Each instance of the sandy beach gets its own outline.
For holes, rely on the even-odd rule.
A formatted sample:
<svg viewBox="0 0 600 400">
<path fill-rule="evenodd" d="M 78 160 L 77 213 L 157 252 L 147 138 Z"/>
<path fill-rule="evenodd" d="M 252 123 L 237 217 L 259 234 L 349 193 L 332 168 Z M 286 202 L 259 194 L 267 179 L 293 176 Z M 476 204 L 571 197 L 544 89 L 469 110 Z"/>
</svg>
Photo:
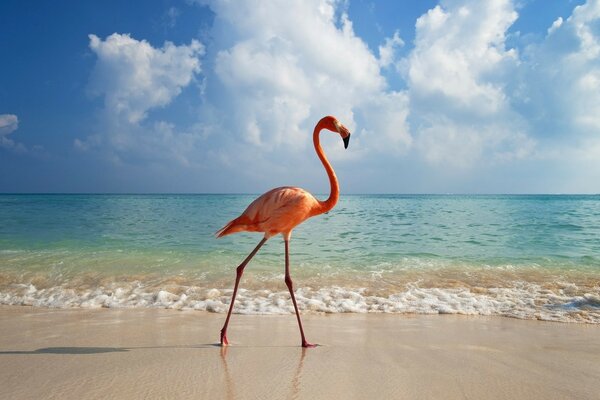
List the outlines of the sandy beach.
<svg viewBox="0 0 600 400">
<path fill-rule="evenodd" d="M 78 309 L 62 310 L 3 306 L 0 310 L 0 398 L 5 399 L 96 399 L 168 398 L 239 399 L 417 398 L 422 399 L 595 399 L 600 389 L 600 325 L 554 323 L 494 317 L 359 314 L 343 315 L 305 315 L 304 320 L 308 339 L 321 345 L 317 349 L 300 349 L 295 317 L 288 315 L 233 316 L 229 331 L 231 346 L 223 349 L 216 345 L 224 315 L 201 312 L 152 309 Z"/>
</svg>

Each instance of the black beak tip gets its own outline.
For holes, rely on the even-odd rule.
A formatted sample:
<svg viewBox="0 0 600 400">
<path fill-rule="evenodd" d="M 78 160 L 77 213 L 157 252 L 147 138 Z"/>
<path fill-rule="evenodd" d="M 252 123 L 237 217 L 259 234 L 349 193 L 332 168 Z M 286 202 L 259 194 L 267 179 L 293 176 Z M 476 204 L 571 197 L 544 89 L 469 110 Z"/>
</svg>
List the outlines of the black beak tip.
<svg viewBox="0 0 600 400">
<path fill-rule="evenodd" d="M 349 135 L 344 138 L 343 137 L 344 147 L 346 150 L 348 147 L 349 142 L 350 138 L 350 134 L 347 134 Z"/>
</svg>

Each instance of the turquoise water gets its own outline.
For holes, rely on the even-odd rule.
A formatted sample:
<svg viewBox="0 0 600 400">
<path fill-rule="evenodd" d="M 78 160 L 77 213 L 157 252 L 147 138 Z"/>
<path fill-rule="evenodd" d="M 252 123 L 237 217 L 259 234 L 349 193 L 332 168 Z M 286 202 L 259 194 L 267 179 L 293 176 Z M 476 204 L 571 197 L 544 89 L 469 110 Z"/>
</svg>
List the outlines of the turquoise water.
<svg viewBox="0 0 600 400">
<path fill-rule="evenodd" d="M 577 322 L 600 322 L 600 196 L 563 196 L 373 195 L 342 196 L 335 210 L 307 221 L 293 232 L 291 244 L 292 272 L 301 308 L 306 312 L 370 312 L 478 314 Z M 227 310 L 235 268 L 261 238 L 260 234 L 240 233 L 217 240 L 212 234 L 246 208 L 256 195 L 0 195 L 0 303 L 58 307 L 157 307 L 188 308 L 220 312 Z M 272 238 L 247 268 L 236 310 L 242 313 L 286 313 L 292 310 L 283 280 L 283 243 L 280 237 Z"/>
</svg>

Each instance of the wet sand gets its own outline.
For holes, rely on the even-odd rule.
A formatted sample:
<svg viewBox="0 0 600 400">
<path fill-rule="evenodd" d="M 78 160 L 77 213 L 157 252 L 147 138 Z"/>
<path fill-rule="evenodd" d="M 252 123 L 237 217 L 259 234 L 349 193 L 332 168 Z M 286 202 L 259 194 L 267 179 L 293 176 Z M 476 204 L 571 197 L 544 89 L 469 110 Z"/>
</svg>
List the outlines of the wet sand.
<svg viewBox="0 0 600 400">
<path fill-rule="evenodd" d="M 308 339 L 321 345 L 313 349 L 301 349 L 295 318 L 291 315 L 233 315 L 228 334 L 232 346 L 222 348 L 216 345 L 224 315 L 201 312 L 152 309 L 59 310 L 3 306 L 0 313 L 0 399 L 146 399 L 150 398 L 243 399 L 348 399 L 357 398 L 461 399 L 596 399 L 600 390 L 600 325 L 554 323 L 494 317 L 471 317 L 448 315 L 339 314 L 303 316 Z"/>
</svg>

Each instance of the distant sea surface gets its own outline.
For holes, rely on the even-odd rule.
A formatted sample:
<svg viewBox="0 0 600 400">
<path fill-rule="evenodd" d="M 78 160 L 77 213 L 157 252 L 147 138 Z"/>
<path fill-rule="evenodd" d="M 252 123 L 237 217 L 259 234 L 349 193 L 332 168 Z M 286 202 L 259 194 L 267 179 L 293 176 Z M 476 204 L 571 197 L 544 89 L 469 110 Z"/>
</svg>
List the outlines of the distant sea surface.
<svg viewBox="0 0 600 400">
<path fill-rule="evenodd" d="M 333 211 L 306 221 L 293 232 L 291 243 L 291 269 L 300 309 L 305 313 L 365 312 L 490 315 L 569 322 L 600 323 L 600 196 L 534 195 L 343 195 Z M 256 233 L 239 233 L 217 240 L 213 233 L 244 210 L 256 195 L 4 195 L 0 195 L 0 304 L 45 307 L 155 307 L 226 312 L 230 300 L 236 267 L 263 237 Z M 284 282 L 284 246 L 280 235 L 269 240 L 247 267 L 234 312 L 252 314 L 287 313 L 294 312 Z"/>
</svg>

